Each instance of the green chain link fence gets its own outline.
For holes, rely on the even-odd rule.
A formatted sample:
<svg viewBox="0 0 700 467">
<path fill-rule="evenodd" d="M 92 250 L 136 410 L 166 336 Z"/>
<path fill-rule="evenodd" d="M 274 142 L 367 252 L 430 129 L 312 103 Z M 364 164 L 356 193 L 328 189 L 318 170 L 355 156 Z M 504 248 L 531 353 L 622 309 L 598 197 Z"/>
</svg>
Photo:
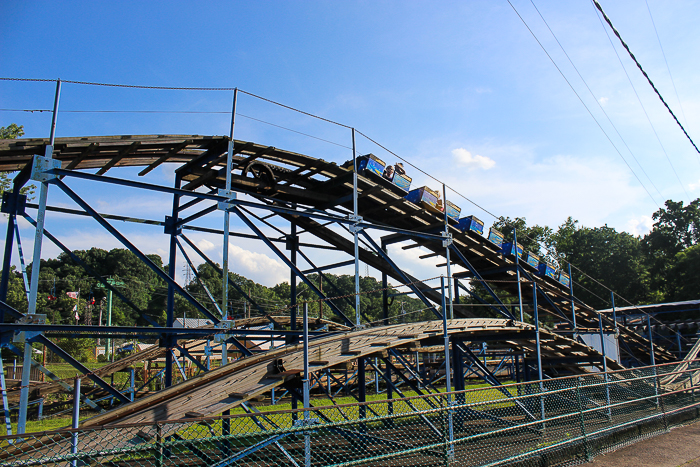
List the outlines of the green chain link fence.
<svg viewBox="0 0 700 467">
<path fill-rule="evenodd" d="M 58 465 L 165 466 L 188 465 L 217 466 L 341 466 L 364 465 L 397 466 L 449 466 L 544 465 L 552 465 L 581 462 L 614 447 L 668 430 L 670 426 L 696 417 L 700 403 L 696 398 L 700 373 L 700 361 L 684 363 L 515 384 L 365 403 L 318 407 L 308 410 L 260 412 L 253 408 L 246 414 L 72 430 L 66 430 L 0 437 L 0 466 Z"/>
</svg>

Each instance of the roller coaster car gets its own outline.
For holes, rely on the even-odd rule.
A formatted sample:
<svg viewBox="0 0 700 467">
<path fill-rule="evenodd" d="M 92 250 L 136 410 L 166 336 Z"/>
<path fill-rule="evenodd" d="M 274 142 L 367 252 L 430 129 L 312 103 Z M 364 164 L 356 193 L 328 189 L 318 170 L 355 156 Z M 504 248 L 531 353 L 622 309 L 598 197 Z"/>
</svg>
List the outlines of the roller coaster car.
<svg viewBox="0 0 700 467">
<path fill-rule="evenodd" d="M 274 190 L 276 185 L 275 176 L 271 168 L 266 164 L 261 162 L 251 161 L 244 169 L 242 174 L 245 178 L 250 174 L 255 179 L 264 183 L 264 185 L 260 185 L 255 189 L 259 193 L 269 192 Z"/>
<path fill-rule="evenodd" d="M 481 235 L 483 234 L 484 222 L 472 215 L 463 218 L 459 220 L 457 226 L 461 231 L 466 233 L 473 232 Z"/>
<path fill-rule="evenodd" d="M 538 275 L 544 277 L 548 277 L 552 279 L 557 280 L 557 275 L 556 270 L 553 266 L 548 263 L 539 263 L 538 271 Z"/>
<path fill-rule="evenodd" d="M 362 173 L 364 171 L 371 172 L 377 175 L 382 176 L 386 165 L 383 161 L 371 153 L 369 154 L 357 157 L 358 173 Z"/>
<path fill-rule="evenodd" d="M 530 252 L 527 252 L 526 257 L 526 263 L 537 270 L 540 262 L 540 257 Z"/>
<path fill-rule="evenodd" d="M 570 279 L 569 275 L 562 271 L 560 271 L 557 275 L 557 279 L 559 283 L 566 287 L 570 287 Z"/>
<path fill-rule="evenodd" d="M 502 246 L 504 237 L 502 233 L 492 227 L 489 231 L 488 240 L 492 243 L 500 248 Z"/>
<path fill-rule="evenodd" d="M 502 253 L 507 256 L 515 256 L 516 249 L 517 251 L 518 259 L 522 258 L 523 254 L 523 248 L 521 244 L 514 245 L 513 242 L 507 242 L 502 244 Z"/>
<path fill-rule="evenodd" d="M 410 191 L 405 197 L 405 199 L 413 203 L 438 213 L 443 212 L 437 207 L 438 193 L 425 186 Z"/>
</svg>

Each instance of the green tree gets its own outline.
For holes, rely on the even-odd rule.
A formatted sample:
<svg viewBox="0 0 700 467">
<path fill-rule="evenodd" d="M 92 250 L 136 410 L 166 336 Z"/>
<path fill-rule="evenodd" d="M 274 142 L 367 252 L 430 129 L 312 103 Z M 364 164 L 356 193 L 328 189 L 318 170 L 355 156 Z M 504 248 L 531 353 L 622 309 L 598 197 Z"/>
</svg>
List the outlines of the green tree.
<svg viewBox="0 0 700 467">
<path fill-rule="evenodd" d="M 700 245 L 694 245 L 677 253 L 672 264 L 669 268 L 667 276 L 668 280 L 667 295 L 665 299 L 669 301 L 673 301 L 694 300 L 700 298 Z"/>
<path fill-rule="evenodd" d="M 633 303 L 647 303 L 658 299 L 650 285 L 650 277 L 641 243 L 641 239 L 625 232 L 618 232 L 613 228 L 607 226 L 596 228 L 579 227 L 577 222 L 569 217 L 552 238 L 557 254 L 561 260 L 572 264 L 572 279 L 581 286 L 575 288 L 576 295 L 585 302 L 595 307 L 606 307 L 610 305 L 608 291 L 597 283 L 603 284 Z"/>
<path fill-rule="evenodd" d="M 8 127 L 0 127 L 0 139 L 15 139 L 24 135 L 24 130 L 23 126 L 19 126 L 12 122 Z M 7 172 L 0 172 L 0 197 L 6 191 L 10 189 L 12 185 L 12 179 Z M 35 191 L 36 187 L 34 184 L 21 188 L 20 193 L 26 195 L 31 198 Z"/>
<path fill-rule="evenodd" d="M 494 223 L 494 227 L 504 235 L 504 241 L 508 242 L 512 242 L 513 238 L 513 231 L 516 230 L 518 243 L 522 245 L 525 251 L 528 251 L 540 256 L 544 259 L 552 259 L 548 251 L 553 247 L 552 239 L 553 231 L 550 227 L 536 225 L 529 227 L 524 217 L 517 217 L 513 220 L 508 217 L 501 217 Z"/>
<path fill-rule="evenodd" d="M 677 255 L 684 250 L 698 244 L 700 237 L 700 199 L 696 199 L 685 207 L 683 202 L 666 201 L 665 207 L 654 213 L 652 217 L 655 221 L 652 231 L 643 238 L 643 245 L 652 276 L 652 285 L 662 293 L 671 296 L 675 295 L 679 285 L 671 283 L 671 272 L 674 268 L 676 262 L 685 257 Z M 678 280 L 679 276 L 675 274 L 672 280 Z"/>
</svg>

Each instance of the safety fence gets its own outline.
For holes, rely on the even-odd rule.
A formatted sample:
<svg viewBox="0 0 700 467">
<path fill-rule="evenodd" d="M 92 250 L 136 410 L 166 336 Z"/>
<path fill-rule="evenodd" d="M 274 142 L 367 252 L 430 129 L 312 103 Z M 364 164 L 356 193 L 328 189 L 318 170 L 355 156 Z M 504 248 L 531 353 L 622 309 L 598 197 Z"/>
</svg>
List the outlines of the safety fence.
<svg viewBox="0 0 700 467">
<path fill-rule="evenodd" d="M 378 465 L 387 466 L 478 465 L 539 465 L 545 458 L 547 465 L 580 462 L 615 446 L 668 430 L 670 426 L 697 416 L 700 400 L 696 393 L 700 376 L 700 360 L 634 369 L 467 390 L 353 404 L 313 407 L 307 410 L 263 411 L 244 403 L 245 413 L 224 416 L 46 432 L 0 437 L 0 466 L 58 465 L 167 466 L 181 465 L 322 466 Z"/>
</svg>

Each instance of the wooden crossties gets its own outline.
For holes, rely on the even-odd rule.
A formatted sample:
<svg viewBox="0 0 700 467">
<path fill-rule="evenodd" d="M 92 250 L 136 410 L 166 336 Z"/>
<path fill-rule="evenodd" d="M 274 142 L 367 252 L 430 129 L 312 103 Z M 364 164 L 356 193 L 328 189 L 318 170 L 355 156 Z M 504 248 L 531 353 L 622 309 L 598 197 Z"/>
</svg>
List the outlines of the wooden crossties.
<svg viewBox="0 0 700 467">
<path fill-rule="evenodd" d="M 300 344 L 246 358 L 214 370 L 110 412 L 87 420 L 82 426 L 94 426 L 182 419 L 189 412 L 195 412 L 206 416 L 220 413 L 283 384 L 285 378 L 299 373 L 303 365 L 303 351 Z M 381 327 L 349 332 L 320 339 L 311 343 L 309 350 L 310 358 L 322 354 L 324 359 L 314 359 L 311 371 L 315 373 L 328 368 L 342 367 L 359 357 L 372 357 L 391 348 L 405 347 L 410 344 L 420 347 L 423 342 L 430 346 L 431 340 L 442 339 L 442 321 L 429 321 L 425 322 Z M 497 342 L 500 333 L 509 340 L 501 343 L 502 347 L 529 354 L 528 358 L 534 358 L 534 326 L 507 320 L 478 318 L 474 319 L 457 319 L 448 321 L 448 333 L 465 341 L 480 341 L 484 339 Z M 589 361 L 593 356 L 602 367 L 602 355 L 584 345 L 570 339 L 542 330 L 542 355 L 556 357 L 564 355 Z M 278 374 L 270 374 L 270 363 L 282 359 L 284 371 Z M 608 359 L 608 369 L 623 369 L 617 362 Z"/>
</svg>

